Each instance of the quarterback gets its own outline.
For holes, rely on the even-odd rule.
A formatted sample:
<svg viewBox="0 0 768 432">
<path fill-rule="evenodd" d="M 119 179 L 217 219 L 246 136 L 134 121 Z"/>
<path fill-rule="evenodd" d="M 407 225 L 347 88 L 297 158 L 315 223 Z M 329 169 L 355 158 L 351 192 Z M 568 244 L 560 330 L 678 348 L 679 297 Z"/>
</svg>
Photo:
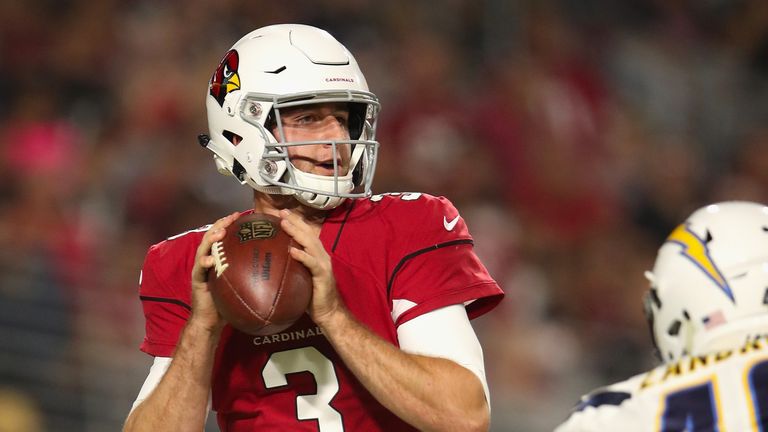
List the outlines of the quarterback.
<svg viewBox="0 0 768 432">
<path fill-rule="evenodd" d="M 140 348 L 155 359 L 125 424 L 125 431 L 202 431 L 210 406 L 222 431 L 282 430 L 336 432 L 340 431 L 487 430 L 490 420 L 489 401 L 481 348 L 469 320 L 490 311 L 504 295 L 473 251 L 473 239 L 457 210 L 447 199 L 416 193 L 370 195 L 379 144 L 374 136 L 380 106 L 350 52 L 327 32 L 307 25 L 267 26 L 247 34 L 228 51 L 211 78 L 206 93 L 209 133 L 199 137 L 201 145 L 212 151 L 217 169 L 254 190 L 254 211 L 282 217 L 281 226 L 299 245 L 290 255 L 311 270 L 313 299 L 303 318 L 281 333 L 265 336 L 246 335 L 227 325 L 215 308 L 205 278 L 213 262 L 211 247 L 240 213 L 231 214 L 208 226 L 172 237 L 149 248 L 142 270 L 140 297 L 146 320 L 146 336 Z"/>
<path fill-rule="evenodd" d="M 585 396 L 568 419 L 555 432 L 595 431 L 662 432 L 685 431 L 764 431 L 768 425 L 768 287 L 768 207 L 757 203 L 732 201 L 710 205 L 696 211 L 681 225 L 673 231 L 659 250 L 653 271 L 646 274 L 652 285 L 646 297 L 646 310 L 655 345 L 664 363 L 656 368 L 622 382 L 595 391 Z"/>
</svg>

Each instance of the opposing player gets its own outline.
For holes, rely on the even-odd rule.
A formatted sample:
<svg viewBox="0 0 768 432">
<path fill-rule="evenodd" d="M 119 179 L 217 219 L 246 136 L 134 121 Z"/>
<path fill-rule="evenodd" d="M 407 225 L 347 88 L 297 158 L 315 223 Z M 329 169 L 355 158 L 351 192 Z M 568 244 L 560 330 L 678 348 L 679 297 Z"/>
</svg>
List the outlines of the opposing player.
<svg viewBox="0 0 768 432">
<path fill-rule="evenodd" d="M 492 309 L 504 295 L 472 250 L 472 239 L 462 218 L 447 199 L 413 193 L 370 196 L 378 146 L 374 136 L 379 107 L 352 55 L 327 32 L 305 25 L 276 25 L 255 30 L 234 44 L 212 76 L 206 98 L 210 134 L 199 139 L 213 153 L 218 169 L 254 189 L 254 211 L 282 216 L 282 227 L 302 247 L 291 250 L 292 256 L 307 266 L 313 275 L 313 299 L 305 317 L 291 328 L 271 336 L 250 336 L 227 326 L 214 307 L 204 276 L 213 263 L 209 249 L 238 214 L 226 216 L 208 227 L 178 235 L 151 247 L 143 265 L 140 295 L 146 319 L 146 336 L 140 348 L 156 358 L 126 423 L 125 431 L 202 430 L 208 412 L 209 394 L 221 431 L 289 430 L 294 431 L 332 431 L 487 430 L 489 422 L 489 405 L 481 347 L 468 320 Z"/>
<path fill-rule="evenodd" d="M 751 431 L 766 430 L 768 420 L 768 207 L 752 202 L 723 202 L 699 209 L 674 230 L 659 250 L 653 272 L 647 274 L 651 284 L 646 300 L 646 309 L 655 344 L 664 364 L 645 373 L 586 395 L 567 421 L 556 432 L 585 431 Z"/>
</svg>

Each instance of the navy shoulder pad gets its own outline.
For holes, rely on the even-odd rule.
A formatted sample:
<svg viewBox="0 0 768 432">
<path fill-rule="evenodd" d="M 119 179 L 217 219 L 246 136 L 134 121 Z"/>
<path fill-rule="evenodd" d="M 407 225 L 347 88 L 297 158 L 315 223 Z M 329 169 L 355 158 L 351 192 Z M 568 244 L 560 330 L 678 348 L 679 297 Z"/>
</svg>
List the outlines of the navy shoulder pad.
<svg viewBox="0 0 768 432">
<path fill-rule="evenodd" d="M 581 411 L 589 407 L 598 407 L 602 405 L 620 405 L 627 399 L 631 398 L 631 394 L 627 392 L 607 391 L 600 391 L 588 395 L 577 405 L 574 411 Z"/>
</svg>

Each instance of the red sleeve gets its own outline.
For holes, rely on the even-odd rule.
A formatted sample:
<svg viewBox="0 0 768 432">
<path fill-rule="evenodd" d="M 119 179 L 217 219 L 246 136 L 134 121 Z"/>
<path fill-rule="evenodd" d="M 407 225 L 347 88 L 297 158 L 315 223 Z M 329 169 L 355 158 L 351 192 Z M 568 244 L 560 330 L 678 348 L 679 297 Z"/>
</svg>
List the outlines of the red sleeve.
<svg viewBox="0 0 768 432">
<path fill-rule="evenodd" d="M 172 355 L 182 330 L 191 313 L 191 271 L 194 260 L 194 253 L 202 235 L 193 232 L 183 237 L 165 241 L 150 248 L 144 262 L 139 292 L 145 319 L 145 337 L 140 347 L 142 351 L 153 356 L 168 357 Z"/>
<path fill-rule="evenodd" d="M 399 231 L 392 238 L 406 239 L 400 248 L 392 247 L 393 252 L 399 255 L 396 266 L 392 271 L 388 288 L 390 300 L 408 305 L 399 311 L 395 320 L 398 326 L 417 316 L 442 307 L 454 304 L 465 304 L 470 318 L 474 318 L 488 312 L 503 299 L 503 292 L 473 251 L 473 240 L 463 219 L 456 208 L 445 198 L 426 195 L 412 203 L 402 203 L 404 211 L 400 213 Z"/>
</svg>

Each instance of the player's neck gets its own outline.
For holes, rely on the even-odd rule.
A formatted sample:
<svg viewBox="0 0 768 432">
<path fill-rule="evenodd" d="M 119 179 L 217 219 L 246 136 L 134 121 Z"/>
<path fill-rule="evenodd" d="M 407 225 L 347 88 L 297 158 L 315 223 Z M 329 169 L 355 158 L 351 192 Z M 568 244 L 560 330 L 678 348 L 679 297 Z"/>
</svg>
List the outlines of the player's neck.
<svg viewBox="0 0 768 432">
<path fill-rule="evenodd" d="M 279 216 L 279 211 L 283 209 L 287 209 L 302 215 L 307 222 L 320 226 L 327 215 L 328 211 L 316 209 L 300 204 L 293 196 L 285 195 L 267 194 L 256 191 L 254 193 L 254 211 L 257 213 L 264 213 Z"/>
</svg>

